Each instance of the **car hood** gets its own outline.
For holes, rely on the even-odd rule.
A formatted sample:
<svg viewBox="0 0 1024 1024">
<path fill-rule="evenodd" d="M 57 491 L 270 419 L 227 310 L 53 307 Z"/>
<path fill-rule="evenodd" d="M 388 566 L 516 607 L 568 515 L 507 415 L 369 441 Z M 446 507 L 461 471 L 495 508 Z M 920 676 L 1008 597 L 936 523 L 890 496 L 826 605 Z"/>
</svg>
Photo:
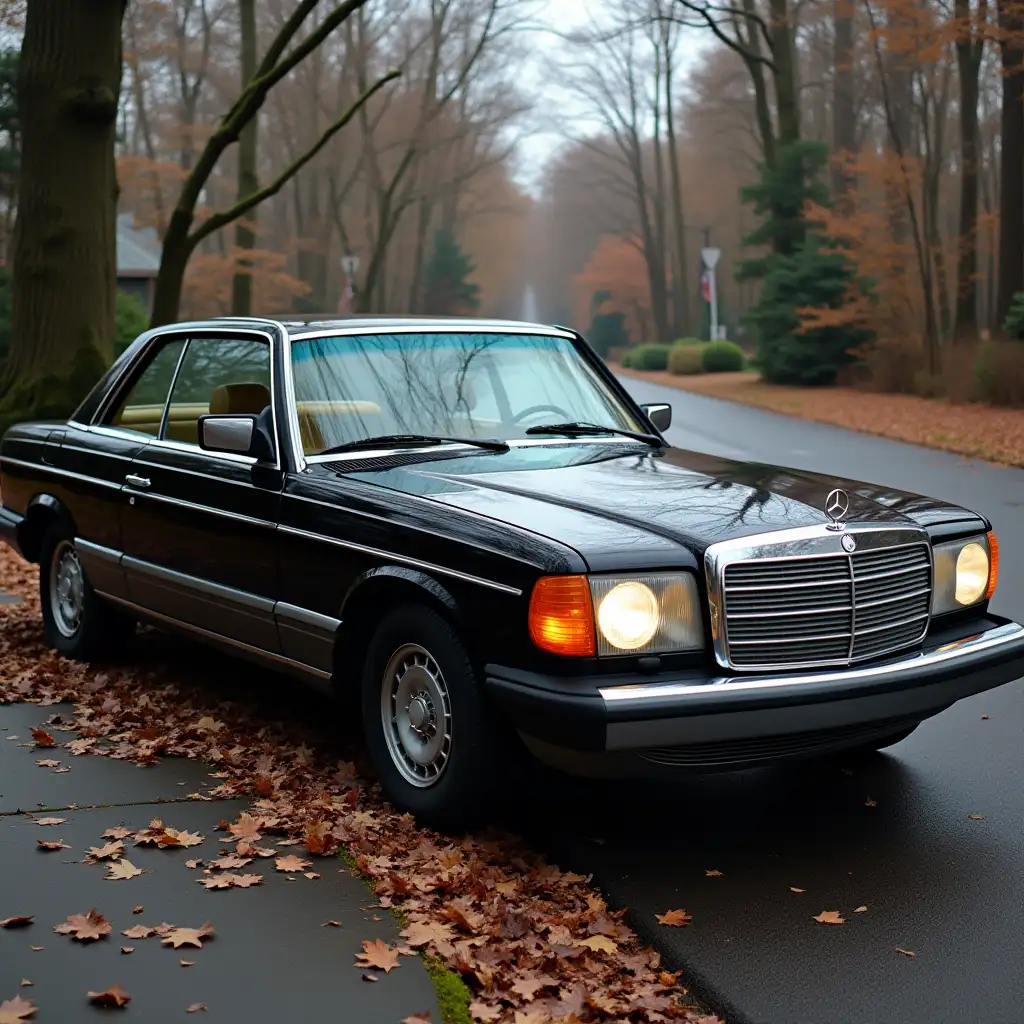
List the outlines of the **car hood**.
<svg viewBox="0 0 1024 1024">
<path fill-rule="evenodd" d="M 616 565 L 629 550 L 648 563 L 653 549 L 674 551 L 678 560 L 680 544 L 697 560 L 709 544 L 746 535 L 828 523 L 824 508 L 829 491 L 841 486 L 851 500 L 846 522 L 927 526 L 974 519 L 982 530 L 985 522 L 972 512 L 946 502 L 882 486 L 764 464 L 742 462 L 676 448 L 657 450 L 605 443 L 516 448 L 506 454 L 437 458 L 371 473 L 377 483 L 506 522 L 573 546 L 596 568 L 595 557 L 614 548 Z"/>
</svg>

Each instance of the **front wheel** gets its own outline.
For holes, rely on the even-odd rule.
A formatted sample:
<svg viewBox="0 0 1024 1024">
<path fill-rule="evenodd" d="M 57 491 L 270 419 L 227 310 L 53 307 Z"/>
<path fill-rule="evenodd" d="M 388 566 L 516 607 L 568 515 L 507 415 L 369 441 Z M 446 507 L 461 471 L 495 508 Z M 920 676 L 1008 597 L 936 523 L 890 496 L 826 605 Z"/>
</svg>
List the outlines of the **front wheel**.
<svg viewBox="0 0 1024 1024">
<path fill-rule="evenodd" d="M 89 660 L 110 655 L 126 642 L 134 628 L 133 621 L 103 601 L 92 588 L 70 533 L 58 524 L 47 532 L 42 545 L 40 563 L 40 594 L 44 632 L 47 642 L 60 653 L 76 659 Z"/>
<path fill-rule="evenodd" d="M 426 606 L 410 605 L 396 609 L 381 622 L 371 642 L 364 667 L 362 691 L 362 715 L 368 752 L 388 800 L 397 808 L 414 813 L 424 821 L 446 827 L 468 826 L 480 820 L 495 782 L 495 736 L 469 656 L 454 630 L 444 619 Z"/>
</svg>

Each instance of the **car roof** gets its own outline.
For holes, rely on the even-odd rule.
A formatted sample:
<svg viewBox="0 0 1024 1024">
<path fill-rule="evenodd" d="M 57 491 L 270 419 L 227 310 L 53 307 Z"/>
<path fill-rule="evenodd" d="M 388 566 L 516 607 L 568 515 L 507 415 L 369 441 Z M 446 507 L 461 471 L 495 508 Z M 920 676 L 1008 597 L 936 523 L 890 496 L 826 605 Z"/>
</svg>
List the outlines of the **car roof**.
<svg viewBox="0 0 1024 1024">
<path fill-rule="evenodd" d="M 525 327 L 540 333 L 566 332 L 566 328 L 522 321 L 461 317 L 364 315 L 347 317 L 336 314 L 299 314 L 289 313 L 279 317 L 255 318 L 221 317 L 212 319 L 211 323 L 240 325 L 271 320 L 281 324 L 292 337 L 332 330 L 369 330 L 376 331 L 391 328 L 434 330 L 457 327 L 463 330 L 498 331 L 514 329 L 521 332 Z"/>
</svg>

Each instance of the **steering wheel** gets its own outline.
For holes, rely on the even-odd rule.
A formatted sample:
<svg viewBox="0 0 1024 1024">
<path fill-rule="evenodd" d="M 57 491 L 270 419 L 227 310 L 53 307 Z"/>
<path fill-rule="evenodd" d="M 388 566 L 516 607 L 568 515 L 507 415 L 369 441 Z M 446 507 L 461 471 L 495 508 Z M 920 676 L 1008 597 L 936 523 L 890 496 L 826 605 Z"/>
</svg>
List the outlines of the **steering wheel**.
<svg viewBox="0 0 1024 1024">
<path fill-rule="evenodd" d="M 529 407 L 522 411 L 512 417 L 512 423 L 518 423 L 525 418 L 536 413 L 547 411 L 552 412 L 561 417 L 563 421 L 568 421 L 573 418 L 569 413 L 560 407 L 553 405 L 542 404 Z"/>
</svg>

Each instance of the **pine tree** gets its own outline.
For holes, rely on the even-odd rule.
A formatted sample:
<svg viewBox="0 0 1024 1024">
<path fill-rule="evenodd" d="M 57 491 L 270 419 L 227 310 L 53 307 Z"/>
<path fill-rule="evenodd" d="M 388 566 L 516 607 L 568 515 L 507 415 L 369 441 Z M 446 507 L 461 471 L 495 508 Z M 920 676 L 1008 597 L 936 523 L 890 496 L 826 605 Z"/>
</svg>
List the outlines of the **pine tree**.
<svg viewBox="0 0 1024 1024">
<path fill-rule="evenodd" d="M 435 231 L 433 252 L 424 272 L 424 301 L 425 311 L 435 315 L 455 315 L 471 312 L 479 307 L 478 286 L 468 279 L 475 269 L 471 259 L 462 249 L 452 233 L 443 229 Z"/>
<path fill-rule="evenodd" d="M 808 327 L 802 323 L 801 310 L 840 309 L 854 288 L 866 293 L 870 284 L 857 279 L 852 261 L 839 243 L 808 225 L 805 211 L 809 203 L 828 206 L 828 191 L 819 176 L 827 165 L 827 148 L 820 143 L 800 142 L 779 149 L 774 166 L 764 166 L 759 183 L 744 189 L 742 195 L 764 219 L 758 228 L 744 240 L 747 245 L 770 246 L 769 254 L 744 261 L 739 267 L 738 278 L 763 280 L 758 301 L 745 318 L 758 334 L 757 366 L 768 382 L 808 385 L 834 384 L 838 370 L 856 361 L 858 349 L 870 339 L 870 334 L 856 324 L 823 322 Z"/>
</svg>

